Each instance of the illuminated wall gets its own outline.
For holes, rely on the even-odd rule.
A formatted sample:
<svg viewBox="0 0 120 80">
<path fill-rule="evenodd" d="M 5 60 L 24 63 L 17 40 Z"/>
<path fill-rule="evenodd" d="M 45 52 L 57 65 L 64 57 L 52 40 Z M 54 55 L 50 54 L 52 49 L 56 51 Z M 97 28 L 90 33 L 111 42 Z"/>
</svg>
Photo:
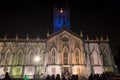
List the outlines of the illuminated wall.
<svg viewBox="0 0 120 80">
<path fill-rule="evenodd" d="M 25 39 L 22 40 L 22 42 L 20 38 L 17 42 L 16 39 L 13 39 L 12 41 L 9 39 L 8 38 L 6 42 L 4 39 L 0 39 L 1 40 L 3 40 L 0 43 L 0 76 L 4 74 L 4 66 L 6 65 L 8 67 L 8 71 L 12 77 L 17 78 L 24 77 L 22 76 L 27 75 L 31 77 L 29 78 L 33 78 L 33 74 L 34 76 L 36 71 L 37 72 L 39 76 L 40 74 L 45 72 L 45 55 L 44 57 L 46 50 L 46 44 L 43 40 L 41 43 L 40 39 L 38 43 L 38 40 L 33 41 L 32 39 L 27 40 Z M 39 60 L 41 61 L 35 62 L 35 56 L 37 56 L 41 59 Z M 36 65 L 40 65 L 38 66 L 36 68 Z M 32 40 L 32 43 L 31 41 Z"/>
<path fill-rule="evenodd" d="M 21 66 L 14 66 L 13 68 L 12 66 L 11 74 L 12 74 L 14 78 L 18 78 L 22 77 L 23 71 L 23 67 Z"/>
<path fill-rule="evenodd" d="M 112 59 L 113 55 L 111 54 L 111 50 L 109 45 L 106 41 L 100 40 L 97 42 L 93 40 L 87 40 L 85 44 L 85 47 L 86 57 L 87 55 L 86 59 L 87 67 L 87 71 L 91 72 L 87 75 L 90 75 L 90 73 L 94 73 L 97 74 L 95 73 L 102 74 L 104 72 L 114 72 L 114 66 L 112 65 L 116 65 L 114 63 L 113 57 Z M 98 43 L 99 42 L 101 43 Z"/>
<path fill-rule="evenodd" d="M 82 47 L 83 43 L 83 41 L 79 38 L 72 34 L 66 31 L 62 31 L 61 33 L 55 35 L 47 40 L 47 52 L 48 50 L 47 55 L 48 60 L 47 64 L 48 62 L 47 68 L 47 72 L 49 75 L 56 74 L 58 73 L 62 75 L 63 73 L 68 72 L 73 74 L 77 74 L 83 76 L 85 75 L 85 55 L 83 49 L 84 51 L 84 47 Z M 55 53 L 54 55 L 52 54 Z"/>
<path fill-rule="evenodd" d="M 7 64 L 9 69 L 8 70 L 11 76 L 17 78 L 22 77 L 26 75 L 30 77 L 28 78 L 33 78 L 35 74 L 36 75 L 41 75 L 42 73 L 45 75 L 50 74 L 48 75 L 56 74 L 54 75 L 58 74 L 63 75 L 61 74 L 67 71 L 71 73 L 72 74 L 77 74 L 81 77 L 86 76 L 84 77 L 88 77 L 91 73 L 96 73 L 100 74 L 104 72 L 109 72 L 114 71 L 115 64 L 114 63 L 113 57 L 111 53 L 111 49 L 107 41 L 85 40 L 84 40 L 78 35 L 66 30 L 61 30 L 63 31 L 56 33 L 58 34 L 53 34 L 43 41 L 44 40 L 30 39 L 29 40 L 23 39 L 21 42 L 21 39 L 17 41 L 14 38 L 11 42 L 11 39 L 7 39 L 7 41 L 3 40 L 5 39 L 0 39 L 1 40 L 0 45 L 0 75 L 3 75 L 4 73 L 4 66 Z M 39 62 L 35 62 L 34 59 L 36 55 L 41 58 Z"/>
<path fill-rule="evenodd" d="M 24 70 L 24 75 L 29 75 L 29 78 L 33 78 L 35 73 L 35 67 L 31 66 L 26 66 Z"/>
</svg>

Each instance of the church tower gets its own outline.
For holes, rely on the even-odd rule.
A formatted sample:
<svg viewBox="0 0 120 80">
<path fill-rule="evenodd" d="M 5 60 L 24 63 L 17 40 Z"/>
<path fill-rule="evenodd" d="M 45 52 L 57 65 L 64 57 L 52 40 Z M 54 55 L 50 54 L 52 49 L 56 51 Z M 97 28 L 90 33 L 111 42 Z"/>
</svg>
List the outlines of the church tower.
<svg viewBox="0 0 120 80">
<path fill-rule="evenodd" d="M 70 17 L 69 13 L 70 15 L 69 10 L 67 6 L 64 8 L 60 7 L 62 8 L 58 8 L 55 4 L 54 8 L 53 17 L 54 31 L 55 32 L 56 32 L 62 29 L 63 25 L 67 25 L 65 27 L 65 29 L 70 29 Z"/>
</svg>

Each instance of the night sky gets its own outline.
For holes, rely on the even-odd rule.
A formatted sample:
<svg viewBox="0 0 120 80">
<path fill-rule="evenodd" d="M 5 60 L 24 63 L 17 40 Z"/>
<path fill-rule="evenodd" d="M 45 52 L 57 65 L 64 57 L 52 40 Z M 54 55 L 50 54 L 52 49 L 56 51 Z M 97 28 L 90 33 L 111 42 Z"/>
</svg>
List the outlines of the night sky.
<svg viewBox="0 0 120 80">
<path fill-rule="evenodd" d="M 115 47 L 119 45 L 120 45 L 120 28 L 119 30 L 120 24 L 120 9 L 119 0 L 93 0 L 95 1 L 89 0 L 90 1 L 82 0 L 66 1 L 62 0 L 60 1 L 56 0 L 56 2 L 51 0 L 44 0 L 44 2 L 34 2 L 36 1 L 28 2 L 18 2 L 20 1 L 14 2 L 0 2 L 0 35 L 2 39 L 7 32 L 9 38 L 15 38 L 15 35 L 18 33 L 21 38 L 27 37 L 26 36 L 26 34 L 30 34 L 31 39 L 32 38 L 37 38 L 35 37 L 39 36 L 41 37 L 46 36 L 47 30 L 49 30 L 51 34 L 53 31 L 53 8 L 54 4 L 63 5 L 67 4 L 69 6 L 70 10 L 70 12 L 71 30 L 76 33 L 79 34 L 80 31 L 83 31 L 84 36 L 89 35 L 90 37 L 90 39 L 94 39 L 96 36 L 97 34 L 99 38 L 102 34 L 104 38 L 105 37 L 108 36 L 110 40 L 111 45 Z M 42 0 L 38 0 L 40 1 Z"/>
</svg>

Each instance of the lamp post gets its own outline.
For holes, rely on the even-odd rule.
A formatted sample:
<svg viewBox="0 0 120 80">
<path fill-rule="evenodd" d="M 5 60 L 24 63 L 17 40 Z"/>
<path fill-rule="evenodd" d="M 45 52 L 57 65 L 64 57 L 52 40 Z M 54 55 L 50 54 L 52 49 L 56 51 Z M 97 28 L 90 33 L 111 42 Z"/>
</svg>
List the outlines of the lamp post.
<svg viewBox="0 0 120 80">
<path fill-rule="evenodd" d="M 38 67 L 40 60 L 40 58 L 37 54 L 34 59 L 35 64 L 36 62 L 35 69 L 35 74 L 36 78 L 35 76 L 36 79 L 38 75 L 37 69 L 37 65 Z"/>
</svg>

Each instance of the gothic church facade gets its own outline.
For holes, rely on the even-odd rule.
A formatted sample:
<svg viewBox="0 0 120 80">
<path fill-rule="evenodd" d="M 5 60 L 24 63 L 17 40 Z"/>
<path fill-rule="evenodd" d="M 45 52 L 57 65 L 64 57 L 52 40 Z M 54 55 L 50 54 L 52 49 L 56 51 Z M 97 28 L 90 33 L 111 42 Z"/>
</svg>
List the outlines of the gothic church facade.
<svg viewBox="0 0 120 80">
<path fill-rule="evenodd" d="M 58 9 L 56 6 L 54 9 L 53 21 L 54 27 L 54 33 L 52 34 L 47 33 L 47 38 L 45 39 L 38 38 L 34 39 L 30 39 L 28 34 L 26 38 L 27 39 L 20 39 L 17 34 L 16 39 L 10 39 L 5 36 L 6 37 L 0 39 L 0 75 L 3 75 L 7 70 L 10 74 L 10 75 L 17 78 L 22 77 L 25 75 L 27 75 L 31 78 L 35 77 L 33 76 L 35 75 L 39 75 L 44 74 L 42 75 L 50 74 L 48 75 L 56 74 L 54 75 L 59 74 L 61 75 L 67 72 L 68 73 L 73 74 L 77 74 L 80 76 L 88 77 L 91 73 L 96 73 L 100 74 L 104 72 L 109 72 L 107 71 L 114 72 L 115 70 L 115 65 L 112 53 L 111 48 L 109 44 L 109 40 L 108 38 L 104 39 L 101 36 L 101 39 L 90 40 L 88 36 L 85 40 L 83 37 L 82 31 L 80 34 L 76 34 L 71 31 L 70 28 L 70 19 L 69 12 L 68 8 L 64 9 Z M 36 62 L 35 61 L 36 56 L 40 58 L 41 59 Z"/>
</svg>

